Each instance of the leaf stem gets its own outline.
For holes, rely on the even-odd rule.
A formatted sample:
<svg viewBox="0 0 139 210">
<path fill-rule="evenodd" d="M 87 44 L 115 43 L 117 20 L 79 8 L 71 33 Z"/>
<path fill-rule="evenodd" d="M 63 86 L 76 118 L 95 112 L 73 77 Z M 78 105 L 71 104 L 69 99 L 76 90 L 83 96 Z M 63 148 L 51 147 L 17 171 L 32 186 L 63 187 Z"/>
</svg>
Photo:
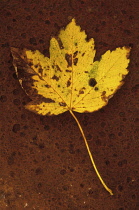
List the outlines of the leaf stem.
<svg viewBox="0 0 139 210">
<path fill-rule="evenodd" d="M 109 189 L 103 180 L 101 176 L 98 171 L 96 166 L 92 155 L 90 149 L 86 138 L 83 130 L 78 120 L 72 111 L 73 110 L 69 110 L 71 114 L 75 120 L 79 128 L 85 143 L 87 150 L 93 166 L 98 177 L 100 181 L 104 187 L 110 194 L 111 195 L 113 195 L 113 193 L 111 189 Z"/>
</svg>

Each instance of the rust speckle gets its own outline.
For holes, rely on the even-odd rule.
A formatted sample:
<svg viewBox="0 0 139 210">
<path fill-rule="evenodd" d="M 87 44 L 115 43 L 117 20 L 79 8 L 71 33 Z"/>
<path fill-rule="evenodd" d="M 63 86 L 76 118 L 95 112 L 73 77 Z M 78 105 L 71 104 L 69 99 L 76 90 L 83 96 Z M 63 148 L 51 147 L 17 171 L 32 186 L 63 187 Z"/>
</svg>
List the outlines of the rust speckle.
<svg viewBox="0 0 139 210">
<path fill-rule="evenodd" d="M 60 49 L 64 49 L 63 43 L 62 42 L 60 38 L 58 37 L 57 39 Z"/>
<path fill-rule="evenodd" d="M 100 89 L 97 87 L 95 87 L 94 90 L 97 91 Z"/>
<path fill-rule="evenodd" d="M 59 80 L 59 76 L 58 78 L 55 74 L 52 78 L 54 80 L 58 81 Z"/>
<path fill-rule="evenodd" d="M 106 102 L 108 102 L 108 97 L 106 95 L 106 91 L 103 91 L 101 95 L 102 100 Z"/>
<path fill-rule="evenodd" d="M 66 72 L 73 72 L 70 70 L 66 69 Z"/>
<path fill-rule="evenodd" d="M 77 56 L 78 52 L 79 51 L 77 51 L 73 53 L 73 58 L 75 58 Z"/>
<path fill-rule="evenodd" d="M 71 67 L 72 65 L 72 55 L 70 54 L 65 54 L 65 58 L 68 64 L 67 67 Z"/>
<path fill-rule="evenodd" d="M 47 84 L 45 86 L 46 88 L 50 88 L 51 86 Z"/>
<path fill-rule="evenodd" d="M 56 67 L 56 70 L 62 72 L 62 71 L 58 65 L 54 66 Z"/>
<path fill-rule="evenodd" d="M 68 88 L 71 84 L 70 78 L 67 82 L 67 86 Z"/>
<path fill-rule="evenodd" d="M 84 94 L 84 92 L 85 91 L 81 90 L 80 89 L 79 94 Z"/>
<path fill-rule="evenodd" d="M 78 61 L 78 58 L 75 58 L 73 61 L 74 65 L 77 65 Z"/>
</svg>

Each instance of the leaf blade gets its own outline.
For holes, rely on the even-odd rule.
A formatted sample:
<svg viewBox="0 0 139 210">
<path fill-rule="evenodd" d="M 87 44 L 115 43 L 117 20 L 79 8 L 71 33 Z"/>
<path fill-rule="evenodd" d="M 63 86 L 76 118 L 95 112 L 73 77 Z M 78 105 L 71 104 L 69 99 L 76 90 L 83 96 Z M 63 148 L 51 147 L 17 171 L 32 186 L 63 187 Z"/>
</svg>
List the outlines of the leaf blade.
<svg viewBox="0 0 139 210">
<path fill-rule="evenodd" d="M 12 51 L 15 67 L 22 87 L 32 100 L 29 105 L 25 107 L 31 110 L 35 111 L 39 114 L 46 115 L 60 114 L 66 111 L 71 110 L 82 113 L 83 112 L 92 112 L 97 110 L 106 105 L 115 92 L 120 88 L 123 83 L 123 78 L 128 72 L 127 68 L 129 61 L 128 56 L 131 49 L 125 47 L 121 48 L 117 48 L 113 51 L 108 51 L 102 56 L 100 61 L 94 61 L 95 52 L 94 45 L 94 39 L 86 40 L 87 36 L 85 31 L 81 31 L 81 27 L 76 25 L 75 19 L 74 19 L 66 26 L 66 28 L 61 30 L 58 37 L 53 37 L 50 42 L 50 58 L 44 56 L 38 51 L 33 51 L 25 49 L 23 50 L 13 48 Z"/>
</svg>

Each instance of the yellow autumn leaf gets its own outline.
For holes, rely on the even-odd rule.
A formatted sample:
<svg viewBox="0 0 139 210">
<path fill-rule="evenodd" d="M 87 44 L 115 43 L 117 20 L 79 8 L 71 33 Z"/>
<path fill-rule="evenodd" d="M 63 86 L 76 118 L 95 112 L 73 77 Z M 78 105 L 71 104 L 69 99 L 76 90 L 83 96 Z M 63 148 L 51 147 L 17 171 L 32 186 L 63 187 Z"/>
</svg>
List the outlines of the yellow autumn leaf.
<svg viewBox="0 0 139 210">
<path fill-rule="evenodd" d="M 123 79 L 128 72 L 127 67 L 129 62 L 128 55 L 129 57 L 130 48 L 125 47 L 117 48 L 113 51 L 108 51 L 101 57 L 100 61 L 94 61 L 95 53 L 94 44 L 94 40 L 93 38 L 88 41 L 85 31 L 81 31 L 81 27 L 76 25 L 75 19 L 71 19 L 73 20 L 66 26 L 65 30 L 61 30 L 57 38 L 53 37 L 50 42 L 50 58 L 46 57 L 37 50 L 33 51 L 26 49 L 11 48 L 13 58 L 13 62 L 20 82 L 22 87 L 32 100 L 31 102 L 26 105 L 26 108 L 41 115 L 57 115 L 67 111 L 69 111 L 77 122 L 86 144 L 88 152 L 90 152 L 85 136 L 79 122 L 73 112 L 73 111 L 82 113 L 85 112 L 93 112 L 105 106 L 116 91 L 120 88 L 123 83 Z M 97 173 L 103 185 L 105 184 L 98 173 Z M 107 186 L 103 186 L 111 193 Z M 95 168 L 95 165 L 92 159 L 91 160 Z M 92 157 L 91 153 L 89 155 L 91 159 Z"/>
</svg>

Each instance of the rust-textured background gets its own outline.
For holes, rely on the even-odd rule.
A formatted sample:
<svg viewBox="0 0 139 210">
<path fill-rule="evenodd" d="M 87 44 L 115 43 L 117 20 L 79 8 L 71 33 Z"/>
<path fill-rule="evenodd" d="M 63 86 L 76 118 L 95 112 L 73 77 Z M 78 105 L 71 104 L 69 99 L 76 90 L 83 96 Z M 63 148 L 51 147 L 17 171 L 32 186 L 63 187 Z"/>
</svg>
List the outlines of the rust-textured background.
<svg viewBox="0 0 139 210">
<path fill-rule="evenodd" d="M 0 87 L 1 91 L 0 96 L 0 117 L 1 121 L 0 142 L 0 210 L 8 209 L 19 210 L 25 209 L 48 210 L 80 210 L 84 209 L 91 210 L 135 210 L 139 209 L 139 104 L 139 1 L 137 0 L 72 0 L 0 0 L 0 81 L 1 79 Z M 66 26 L 74 16 L 77 22 L 81 27 L 88 34 L 88 38 L 94 37 L 97 51 L 95 59 L 99 59 L 101 55 L 108 49 L 112 50 L 117 47 L 128 46 L 132 47 L 129 68 L 130 72 L 125 79 L 125 83 L 122 87 L 109 102 L 107 106 L 100 110 L 94 113 L 76 114 L 82 125 L 98 168 L 105 181 L 115 194 L 111 197 L 105 190 L 98 179 L 91 164 L 89 157 L 79 130 L 72 116 L 67 112 L 58 116 L 48 117 L 42 117 L 24 109 L 24 105 L 30 100 L 21 88 L 16 76 L 12 63 L 12 59 L 10 51 L 10 46 L 19 47 L 25 47 L 30 49 L 39 50 L 43 53 L 48 56 L 49 52 L 49 42 L 51 37 L 57 35 L 60 29 Z"/>
</svg>

